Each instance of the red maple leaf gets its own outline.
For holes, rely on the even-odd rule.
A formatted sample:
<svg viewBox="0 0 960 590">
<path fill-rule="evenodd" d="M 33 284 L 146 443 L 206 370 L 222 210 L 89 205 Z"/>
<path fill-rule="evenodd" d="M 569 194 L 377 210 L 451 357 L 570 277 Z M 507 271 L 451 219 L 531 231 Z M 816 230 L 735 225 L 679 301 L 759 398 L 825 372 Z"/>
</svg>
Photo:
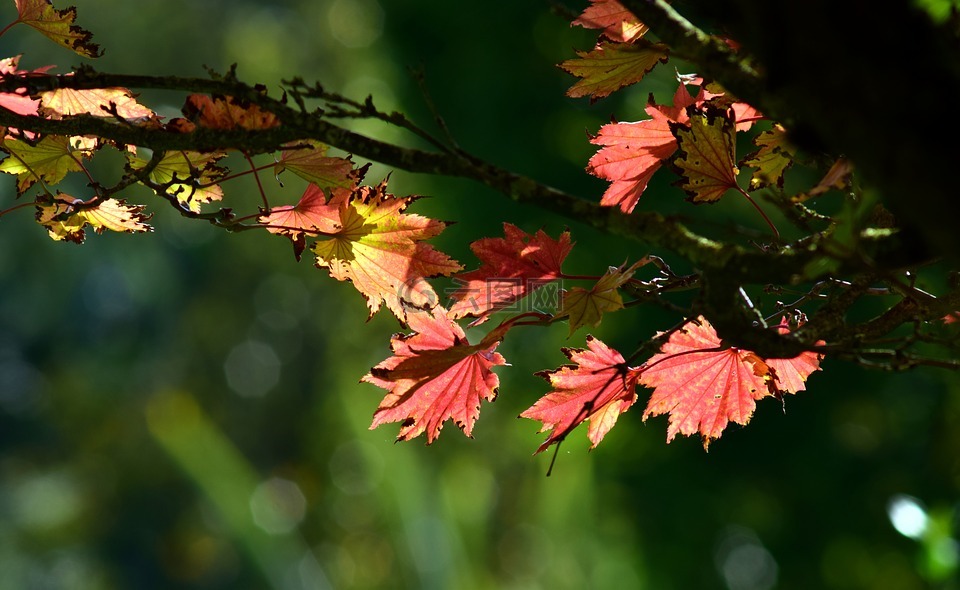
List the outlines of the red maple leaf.
<svg viewBox="0 0 960 590">
<path fill-rule="evenodd" d="M 778 395 L 784 393 L 795 393 L 805 390 L 805 381 L 809 375 L 820 369 L 820 363 L 824 355 L 809 351 L 792 358 L 768 358 L 764 360 L 772 370 L 774 394 Z M 783 317 L 777 329 L 779 333 L 784 334 L 790 332 L 790 325 L 787 318 Z M 821 340 L 818 344 L 825 344 Z"/>
<path fill-rule="evenodd" d="M 387 394 L 374 414 L 371 429 L 385 423 L 402 422 L 397 440 L 409 440 L 426 432 L 428 445 L 436 439 L 445 421 L 451 418 L 467 437 L 471 437 L 482 400 L 495 401 L 499 384 L 498 376 L 491 371 L 492 367 L 506 364 L 504 358 L 495 351 L 504 330 L 495 330 L 477 345 L 470 345 L 461 327 L 447 316 L 446 310 L 438 306 L 432 310 L 408 314 L 408 324 L 415 331 L 411 335 L 395 334 L 391 341 L 392 356 L 374 367 L 362 380 L 387 390 Z"/>
<path fill-rule="evenodd" d="M 680 84 L 674 96 L 673 106 L 657 105 L 651 96 L 645 112 L 652 118 L 636 122 L 612 123 L 602 126 L 590 143 L 603 147 L 588 161 L 587 172 L 612 182 L 603 195 L 601 205 L 619 206 L 624 213 L 631 213 L 653 174 L 677 149 L 677 142 L 669 123 L 687 124 L 689 120 L 685 107 L 695 104 L 702 104 L 704 97 L 703 90 L 695 99 L 687 90 L 685 85 Z"/>
<path fill-rule="evenodd" d="M 607 206 L 619 206 L 624 213 L 632 212 L 654 173 L 674 154 L 678 145 L 670 126 L 689 126 L 690 118 L 686 108 L 692 105 L 699 107 L 709 101 L 718 100 L 723 108 L 730 108 L 738 131 L 748 129 L 758 116 L 756 110 L 743 103 L 732 103 L 721 94 L 706 88 L 701 77 L 682 77 L 681 82 L 674 96 L 672 105 L 657 105 L 651 96 L 645 111 L 652 118 L 635 122 L 615 122 L 602 126 L 597 135 L 590 140 L 593 144 L 603 146 L 590 159 L 586 169 L 588 173 L 612 182 L 602 196 L 601 204 Z M 694 97 L 687 89 L 687 85 L 699 87 L 699 92 Z"/>
<path fill-rule="evenodd" d="M 540 432 L 551 431 L 550 435 L 535 452 L 541 452 L 551 445 L 560 441 L 585 420 L 589 420 L 588 437 L 591 442 L 591 448 L 595 448 L 616 422 L 620 414 L 628 410 L 637 399 L 636 387 L 640 369 L 628 367 L 620 353 L 589 335 L 586 342 L 589 350 L 564 348 L 563 353 L 576 365 L 567 365 L 555 370 L 536 373 L 549 381 L 553 389 L 519 416 L 541 421 L 543 425 Z"/>
<path fill-rule="evenodd" d="M 264 224 L 270 233 L 287 236 L 293 243 L 295 256 L 299 261 L 305 246 L 305 237 L 336 232 L 340 227 L 340 218 L 339 211 L 342 201 L 349 196 L 350 191 L 342 191 L 340 198 L 332 197 L 329 204 L 322 190 L 315 184 L 309 184 L 297 205 L 277 206 L 258 218 L 259 223 Z"/>
<path fill-rule="evenodd" d="M 450 309 L 451 317 L 480 316 L 476 323 L 482 323 L 489 314 L 513 304 L 537 289 L 560 277 L 560 265 L 573 247 L 569 232 L 564 232 L 556 241 L 539 229 L 533 237 L 512 224 L 504 223 L 505 238 L 483 238 L 472 243 L 470 248 L 481 261 L 480 268 L 460 275 L 454 279 L 462 286 L 452 295 L 454 302 Z"/>
<path fill-rule="evenodd" d="M 579 17 L 572 22 L 571 26 L 581 26 L 588 29 L 603 29 L 602 34 L 614 41 L 631 42 L 643 36 L 649 29 L 616 0 L 591 0 L 591 5 L 585 9 Z"/>
<path fill-rule="evenodd" d="M 713 439 L 719 438 L 729 422 L 745 425 L 751 419 L 757 400 L 765 397 L 803 390 L 805 377 L 819 368 L 820 355 L 808 351 L 790 359 L 763 359 L 751 351 L 728 346 L 722 342 L 711 325 L 701 316 L 672 334 L 659 353 L 650 358 L 641 368 L 640 384 L 655 388 L 642 418 L 669 413 L 668 443 L 679 433 L 685 435 L 701 433 L 705 450 Z M 785 319 L 778 328 L 779 333 L 789 332 Z"/>
<path fill-rule="evenodd" d="M 40 103 L 40 101 L 24 94 L 16 93 L 0 93 L 0 106 L 22 115 L 37 115 Z M 18 76 L 26 74 L 43 73 L 54 66 L 49 66 L 31 71 L 22 71 L 17 69 L 19 62 L 21 56 L 16 56 L 0 60 L 0 78 L 7 76 Z M 17 91 L 26 92 L 26 87 Z"/>
<path fill-rule="evenodd" d="M 744 425 L 749 422 L 755 408 L 756 400 L 770 395 L 767 384 L 769 368 L 754 352 L 724 345 L 711 325 L 701 316 L 672 334 L 659 353 L 650 358 L 644 366 L 639 382 L 654 389 L 642 418 L 669 413 L 668 443 L 678 434 L 691 435 L 699 432 L 704 438 L 704 448 L 713 439 L 719 438 L 729 421 Z"/>
</svg>

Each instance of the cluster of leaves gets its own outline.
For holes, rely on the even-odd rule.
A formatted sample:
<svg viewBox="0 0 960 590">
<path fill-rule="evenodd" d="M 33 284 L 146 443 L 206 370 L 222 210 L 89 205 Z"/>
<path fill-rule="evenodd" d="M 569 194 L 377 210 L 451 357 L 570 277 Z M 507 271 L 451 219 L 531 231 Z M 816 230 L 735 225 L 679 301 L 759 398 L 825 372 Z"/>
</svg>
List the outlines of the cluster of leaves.
<svg viewBox="0 0 960 590">
<path fill-rule="evenodd" d="M 760 339 L 787 343 L 780 353 L 751 351 L 720 336 L 709 320 L 723 317 L 707 299 L 684 309 L 664 298 L 676 291 L 711 285 L 704 274 L 677 275 L 661 258 L 650 254 L 595 275 L 569 274 L 562 267 L 574 245 L 569 231 L 555 237 L 503 223 L 504 237 L 485 237 L 470 244 L 480 266 L 472 271 L 428 243 L 447 224 L 406 211 L 417 197 L 389 194 L 386 181 L 365 184 L 366 169 L 347 158 L 328 156 L 328 144 L 315 139 L 323 117 L 376 117 L 419 133 L 447 153 L 474 167 L 463 173 L 493 185 L 500 182 L 491 167 L 432 138 L 399 115 L 378 112 L 370 100 L 360 104 L 292 80 L 282 100 L 270 99 L 263 88 L 239 85 L 232 73 L 209 82 L 184 82 L 205 91 L 187 94 L 181 116 L 165 122 L 125 87 L 96 85 L 96 74 L 86 71 L 51 77 L 47 68 L 21 72 L 17 56 L 0 62 L 0 113 L 8 122 L 0 149 L 7 154 L 0 171 L 16 176 L 18 198 L 30 191 L 33 199 L 1 211 L 0 215 L 29 206 L 53 239 L 82 243 L 87 229 L 135 233 L 151 231 L 144 205 L 129 203 L 120 195 L 136 184 L 147 187 L 185 216 L 233 230 L 263 230 L 290 240 L 298 261 L 307 248 L 334 279 L 348 282 L 364 296 L 371 316 L 385 306 L 409 332 L 392 337 L 392 354 L 361 379 L 387 391 L 370 426 L 400 422 L 400 441 L 424 435 L 432 443 L 448 419 L 470 437 L 483 401 L 495 400 L 500 382 L 494 368 L 508 364 L 496 347 L 515 327 L 568 322 L 570 334 L 600 324 L 605 314 L 650 302 L 678 311 L 684 318 L 627 357 L 588 334 L 586 349 L 563 349 L 572 364 L 540 373 L 551 389 L 520 416 L 541 422 L 548 436 L 537 452 L 561 441 L 584 421 L 593 447 L 637 400 L 639 387 L 652 389 L 643 418 L 668 414 L 667 438 L 700 434 L 705 448 L 731 423 L 748 423 L 759 399 L 800 392 L 826 353 L 863 354 L 847 344 L 835 348 L 819 334 L 830 334 L 831 324 L 808 322 L 801 305 L 826 299 L 823 309 L 877 289 L 867 281 L 852 283 L 826 277 L 791 304 L 780 303 L 765 317 L 737 284 L 737 309 L 746 309 Z M 836 158 L 818 183 L 787 194 L 784 174 L 799 158 L 786 129 L 713 82 L 694 74 L 678 75 L 672 104 L 658 104 L 651 95 L 644 120 L 605 124 L 590 141 L 600 148 L 587 165 L 587 172 L 610 182 L 598 206 L 628 219 L 643 219 L 637 204 L 658 169 L 669 168 L 693 205 L 715 203 L 732 192 L 745 198 L 771 229 L 752 244 L 760 254 L 804 252 L 804 244 L 827 239 L 835 251 L 855 250 L 862 236 L 853 230 L 841 237 L 837 222 L 804 206 L 811 198 L 840 189 L 852 195 L 840 228 L 867 215 L 848 160 Z M 572 24 L 601 31 L 595 48 L 559 65 L 580 79 L 567 94 L 597 100 L 640 81 L 651 69 L 670 60 L 670 47 L 646 40 L 649 29 L 616 0 L 593 0 Z M 74 22 L 75 9 L 55 10 L 48 0 L 16 0 L 18 20 L 81 55 L 94 58 L 100 51 Z M 477 327 L 557 281 L 579 285 L 563 290 L 557 310 L 510 314 L 472 345 L 461 322 Z M 262 201 L 256 210 L 243 215 L 223 206 L 225 181 L 250 173 L 256 178 Z M 296 204 L 275 204 L 258 176 L 264 171 L 293 173 L 310 183 Z M 834 225 L 789 244 L 753 195 L 764 190 L 777 209 L 803 230 L 823 219 Z M 662 241 L 722 266 L 725 250 L 676 226 Z M 108 186 L 94 179 L 89 162 L 107 149 L 123 154 L 126 164 L 121 179 Z M 51 189 L 71 174 L 86 175 L 90 193 L 79 197 Z M 442 303 L 430 280 L 450 276 L 460 285 L 448 303 Z M 750 133 L 757 150 L 737 162 L 737 133 Z M 797 269 L 798 281 L 838 268 L 840 257 L 814 268 Z M 233 151 L 250 164 L 247 171 L 232 172 L 222 162 Z M 307 111 L 307 98 L 324 100 L 327 111 Z M 366 143 L 338 130 L 341 147 Z M 893 281 L 911 299 L 918 289 Z M 232 87 L 244 92 L 228 94 L 207 90 Z M 272 155 L 268 164 L 256 164 L 254 156 Z M 391 160 L 380 143 L 369 149 Z M 143 85 L 159 84 L 156 79 L 136 78 Z"/>
</svg>

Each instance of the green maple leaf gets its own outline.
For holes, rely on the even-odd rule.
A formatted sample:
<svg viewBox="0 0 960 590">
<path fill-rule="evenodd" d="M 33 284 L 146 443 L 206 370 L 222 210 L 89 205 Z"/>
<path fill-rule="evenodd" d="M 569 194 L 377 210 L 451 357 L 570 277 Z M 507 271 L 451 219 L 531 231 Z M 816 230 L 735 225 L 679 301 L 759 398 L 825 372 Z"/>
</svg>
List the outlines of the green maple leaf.
<svg viewBox="0 0 960 590">
<path fill-rule="evenodd" d="M 637 269 L 647 263 L 647 259 L 643 259 L 628 268 L 624 265 L 620 267 L 612 267 L 589 290 L 579 287 L 575 287 L 565 292 L 563 296 L 560 316 L 568 316 L 570 327 L 569 334 L 572 335 L 579 328 L 585 326 L 599 326 L 604 313 L 616 311 L 623 308 L 623 302 L 618 290 L 623 284 L 630 280 Z"/>
<path fill-rule="evenodd" d="M 667 62 L 668 50 L 665 45 L 648 43 L 641 40 L 633 43 L 602 42 L 589 52 L 577 52 L 578 58 L 561 62 L 560 67 L 569 73 L 582 79 L 569 89 L 566 94 L 571 97 L 591 96 L 592 100 L 602 98 L 621 88 L 638 82 L 659 63 Z"/>
<path fill-rule="evenodd" d="M 740 165 L 752 167 L 756 169 L 750 180 L 750 189 L 754 190 L 773 185 L 782 188 L 784 180 L 784 173 L 792 165 L 795 149 L 787 140 L 783 126 L 777 125 L 772 129 L 759 134 L 754 141 L 759 149 L 746 157 Z"/>
</svg>

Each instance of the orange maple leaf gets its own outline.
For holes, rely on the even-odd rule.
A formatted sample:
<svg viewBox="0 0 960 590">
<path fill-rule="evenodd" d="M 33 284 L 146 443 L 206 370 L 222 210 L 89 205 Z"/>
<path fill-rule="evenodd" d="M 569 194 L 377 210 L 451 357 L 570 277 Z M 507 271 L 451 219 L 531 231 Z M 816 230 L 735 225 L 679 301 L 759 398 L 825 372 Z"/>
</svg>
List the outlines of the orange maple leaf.
<svg viewBox="0 0 960 590">
<path fill-rule="evenodd" d="M 495 350 L 503 334 L 503 330 L 495 330 L 477 345 L 470 345 L 461 327 L 447 316 L 446 310 L 438 306 L 429 312 L 423 311 L 408 314 L 408 324 L 415 331 L 409 335 L 395 334 L 391 341 L 393 355 L 374 367 L 361 381 L 373 384 L 388 391 L 375 413 L 370 429 L 385 423 L 402 422 L 397 440 L 409 440 L 425 432 L 428 445 L 436 439 L 446 420 L 452 419 L 467 437 L 472 437 L 472 429 L 479 415 L 482 400 L 492 401 L 496 398 L 500 380 L 491 367 L 507 364 Z"/>
<path fill-rule="evenodd" d="M 587 336 L 588 350 L 563 348 L 563 352 L 576 365 L 567 365 L 555 370 L 536 373 L 549 381 L 553 389 L 519 416 L 541 421 L 543 425 L 540 432 L 551 431 L 549 437 L 541 444 L 536 453 L 542 452 L 552 444 L 560 442 L 575 428 L 585 420 L 589 420 L 588 437 L 594 449 L 615 424 L 620 414 L 628 410 L 637 401 L 636 386 L 640 373 L 639 369 L 628 367 L 623 357 L 618 352 L 592 336 Z"/>
<path fill-rule="evenodd" d="M 231 96 L 211 96 L 199 94 L 194 94 L 187 97 L 185 104 L 182 110 L 185 116 L 203 127 L 227 130 L 240 128 L 249 130 L 260 129 L 265 129 L 277 126 L 280 122 L 274 114 L 263 110 L 257 104 L 247 103 Z"/>
<path fill-rule="evenodd" d="M 311 249 L 316 254 L 316 266 L 328 268 L 331 276 L 342 281 L 350 281 L 366 298 L 371 317 L 384 303 L 401 322 L 406 322 L 407 308 L 428 309 L 438 304 L 438 296 L 425 278 L 450 275 L 462 269 L 462 265 L 422 241 L 440 234 L 446 223 L 414 214 L 402 213 L 417 197 L 397 197 L 386 192 L 386 180 L 374 187 L 362 186 L 352 191 L 338 189 L 326 204 L 337 206 L 337 218 L 326 212 L 321 214 L 340 227 L 314 243 Z"/>
<path fill-rule="evenodd" d="M 450 308 L 451 317 L 478 316 L 477 324 L 482 323 L 492 313 L 515 303 L 537 289 L 560 277 L 561 273 L 560 265 L 573 247 L 569 232 L 565 232 L 555 241 L 540 229 L 532 236 L 512 224 L 504 223 L 505 238 L 483 238 L 472 243 L 470 248 L 481 261 L 480 268 L 455 277 L 455 281 L 461 286 L 452 296 L 454 302 Z"/>
</svg>

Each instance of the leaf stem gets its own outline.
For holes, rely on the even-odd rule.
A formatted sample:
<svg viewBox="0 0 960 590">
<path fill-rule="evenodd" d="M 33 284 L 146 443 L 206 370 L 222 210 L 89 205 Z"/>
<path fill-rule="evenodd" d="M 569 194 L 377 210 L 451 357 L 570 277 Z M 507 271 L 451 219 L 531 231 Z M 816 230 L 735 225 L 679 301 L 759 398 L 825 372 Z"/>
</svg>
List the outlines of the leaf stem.
<svg viewBox="0 0 960 590">
<path fill-rule="evenodd" d="M 760 214 L 774 233 L 775 241 L 780 244 L 781 238 L 779 231 L 764 211 L 754 200 L 751 196 L 738 185 L 736 188 L 739 193 L 744 196 L 747 200 Z"/>
</svg>

